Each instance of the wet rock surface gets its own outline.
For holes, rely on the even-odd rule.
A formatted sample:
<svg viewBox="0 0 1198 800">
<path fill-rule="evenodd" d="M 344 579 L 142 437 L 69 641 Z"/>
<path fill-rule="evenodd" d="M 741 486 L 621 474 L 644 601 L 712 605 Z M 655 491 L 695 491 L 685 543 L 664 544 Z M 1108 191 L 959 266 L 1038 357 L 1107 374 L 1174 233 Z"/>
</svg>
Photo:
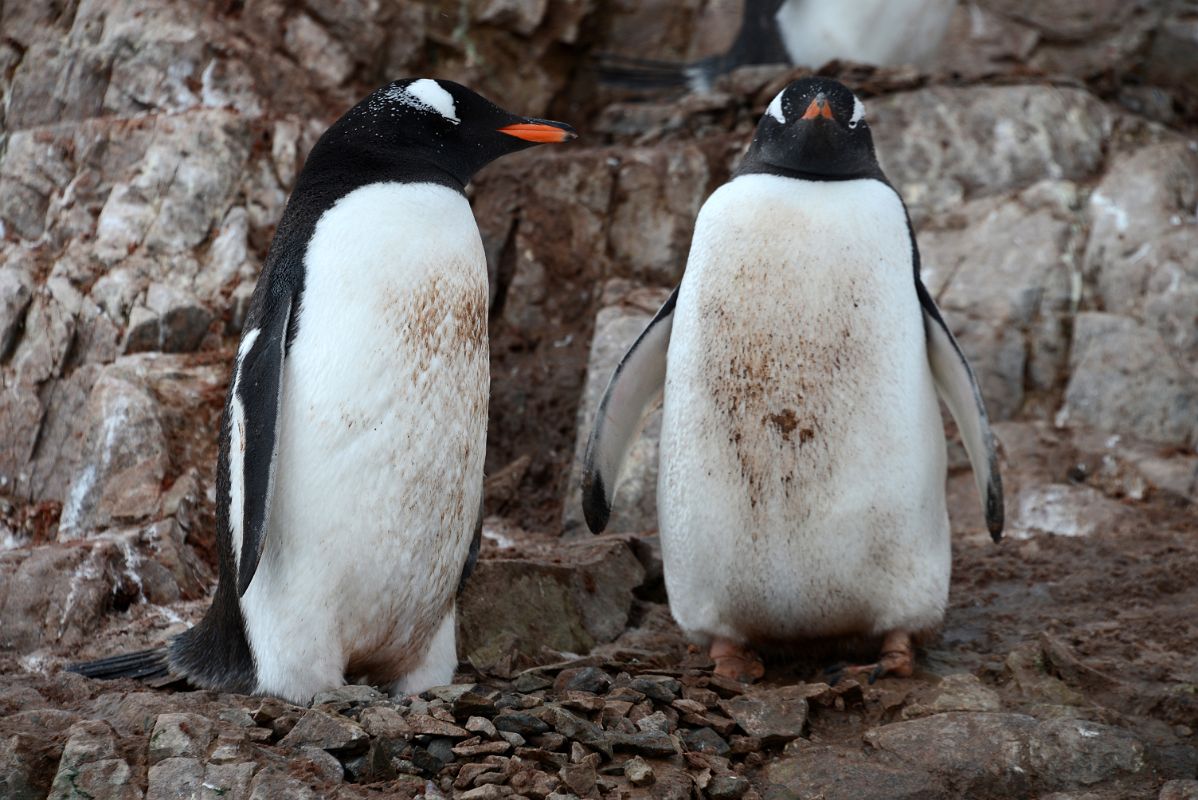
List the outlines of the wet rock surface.
<svg viewBox="0 0 1198 800">
<path fill-rule="evenodd" d="M 383 796 L 745 798 L 1188 798 L 1197 796 L 1198 538 L 1198 273 L 1194 256 L 1198 206 L 1198 33 L 1184 2 L 962 2 L 938 61 L 925 70 L 826 66 L 866 98 L 880 160 L 911 209 L 923 258 L 922 275 L 976 370 L 1001 442 L 1009 539 L 995 547 L 984 533 L 963 449 L 950 443 L 949 508 L 956 539 L 952 590 L 945 627 L 923 647 L 914 678 L 826 685 L 824 667 L 873 652 L 815 642 L 773 659 L 759 687 L 722 682 L 670 621 L 655 530 L 657 422 L 651 417 L 617 489 L 610 536 L 590 540 L 578 509 L 578 466 L 596 405 L 616 361 L 681 277 L 697 208 L 730 173 L 767 102 L 801 68 L 755 67 L 726 76 L 709 95 L 627 93 L 596 88 L 586 58 L 599 50 L 692 59 L 721 49 L 735 27 L 736 5 L 495 0 L 467 4 L 270 1 L 211 4 L 7 3 L 0 12 L 0 730 L 0 796 L 303 798 Z M 529 151 L 487 168 L 470 191 L 491 269 L 492 397 L 483 557 L 460 602 L 458 683 L 404 699 L 349 685 L 298 707 L 270 699 L 89 682 L 61 671 L 64 662 L 158 645 L 200 617 L 213 583 L 216 432 L 231 360 L 264 252 L 306 152 L 331 120 L 382 80 L 421 73 L 461 80 L 514 111 L 574 121 L 583 137 L 565 149 Z"/>
</svg>

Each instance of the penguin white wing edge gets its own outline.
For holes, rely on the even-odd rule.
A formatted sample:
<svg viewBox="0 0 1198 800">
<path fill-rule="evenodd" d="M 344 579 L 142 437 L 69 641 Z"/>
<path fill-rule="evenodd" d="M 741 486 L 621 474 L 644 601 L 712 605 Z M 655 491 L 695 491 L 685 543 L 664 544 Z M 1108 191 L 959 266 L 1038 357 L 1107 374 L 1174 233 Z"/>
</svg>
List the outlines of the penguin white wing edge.
<svg viewBox="0 0 1198 800">
<path fill-rule="evenodd" d="M 237 596 L 244 595 L 256 571 L 264 545 L 274 485 L 278 447 L 278 421 L 282 396 L 285 349 L 292 308 L 292 297 L 287 297 L 263 315 L 260 325 L 244 333 L 239 349 L 234 374 L 230 405 L 231 417 L 228 454 L 229 488 L 229 526 L 234 560 L 237 566 Z"/>
<path fill-rule="evenodd" d="M 1003 494 L 995 444 L 982 397 L 973 372 L 922 281 L 916 278 L 916 286 L 923 313 L 927 347 L 927 356 L 938 391 L 956 422 L 971 463 L 989 531 L 994 542 L 1001 540 L 1004 523 Z"/>
<path fill-rule="evenodd" d="M 597 409 L 595 420 L 585 453 L 582 483 L 582 500 L 584 516 L 592 533 L 602 533 L 609 520 L 613 495 L 622 463 L 633 441 L 639 433 L 645 418 L 662 394 L 666 373 L 667 355 L 678 292 L 676 287 L 669 297 L 617 365 Z"/>
</svg>

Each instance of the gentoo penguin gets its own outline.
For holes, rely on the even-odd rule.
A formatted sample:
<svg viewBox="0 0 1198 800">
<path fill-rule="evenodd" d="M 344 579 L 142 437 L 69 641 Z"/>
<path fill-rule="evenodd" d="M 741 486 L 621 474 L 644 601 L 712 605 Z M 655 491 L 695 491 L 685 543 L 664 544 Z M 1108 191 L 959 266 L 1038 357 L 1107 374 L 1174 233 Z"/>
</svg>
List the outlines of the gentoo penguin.
<svg viewBox="0 0 1198 800">
<path fill-rule="evenodd" d="M 835 80 L 795 80 L 773 99 L 739 168 L 701 207 L 683 281 L 618 364 L 601 402 L 585 456 L 582 506 L 592 532 L 605 528 L 621 463 L 647 411 L 664 389 L 658 494 L 659 524 L 666 585 L 673 616 L 695 641 L 706 642 L 720 674 L 756 678 L 762 668 L 752 648 L 826 637 L 882 637 L 882 657 L 869 673 L 909 675 L 913 666 L 912 635 L 934 629 L 944 617 L 950 577 L 950 537 L 945 499 L 946 451 L 937 391 L 952 412 L 971 460 L 989 530 L 997 542 L 1003 527 L 1002 490 L 991 432 L 977 381 L 920 278 L 918 249 L 904 203 L 878 165 L 862 101 Z"/>
<path fill-rule="evenodd" d="M 738 67 L 757 64 L 795 64 L 817 68 L 830 61 L 840 59 L 883 66 L 926 63 L 936 54 L 956 7 L 956 0 L 753 0 L 744 0 L 739 31 L 728 51 L 687 64 L 607 54 L 599 56 L 599 76 L 605 84 L 647 88 L 684 85 L 696 91 L 709 91 L 716 78 Z"/>
<path fill-rule="evenodd" d="M 480 234 L 463 190 L 474 174 L 492 160 L 538 143 L 566 141 L 576 136 L 567 124 L 511 115 L 462 85 L 442 80 L 418 79 L 395 81 L 375 91 L 328 128 L 309 154 L 276 232 L 250 305 L 234 365 L 221 428 L 217 496 L 220 577 L 212 605 L 203 620 L 163 648 L 80 665 L 75 670 L 95 677 L 180 677 L 199 687 L 271 695 L 299 703 L 349 680 L 385 685 L 396 693 L 411 693 L 451 681 L 455 666 L 455 594 L 471 551 L 480 501 L 488 405 L 487 271 Z"/>
</svg>

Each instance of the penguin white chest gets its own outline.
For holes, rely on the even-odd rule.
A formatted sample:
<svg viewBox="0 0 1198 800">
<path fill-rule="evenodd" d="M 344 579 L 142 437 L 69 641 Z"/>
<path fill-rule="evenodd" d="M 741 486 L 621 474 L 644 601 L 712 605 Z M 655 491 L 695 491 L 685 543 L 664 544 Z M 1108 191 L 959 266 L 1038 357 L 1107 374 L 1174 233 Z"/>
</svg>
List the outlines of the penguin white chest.
<svg viewBox="0 0 1198 800">
<path fill-rule="evenodd" d="M 659 493 L 663 555 L 671 607 L 681 626 L 692 634 L 762 642 L 932 626 L 942 616 L 948 581 L 948 533 L 944 499 L 944 445 L 935 390 L 926 357 L 922 315 L 915 291 L 910 238 L 902 205 L 893 191 L 878 181 L 811 182 L 765 175 L 739 176 L 713 194 L 701 211 L 675 314 L 667 361 Z"/>
<path fill-rule="evenodd" d="M 344 673 L 392 682 L 420 665 L 435 632 L 450 610 L 480 502 L 488 397 L 487 274 L 480 236 L 467 200 L 459 193 L 433 184 L 366 185 L 341 199 L 319 219 L 305 257 L 305 285 L 296 315 L 298 328 L 285 358 L 274 493 L 262 562 L 241 603 L 254 652 L 271 655 L 258 663 L 260 691 L 302 697 L 302 683 L 337 685 Z"/>
</svg>

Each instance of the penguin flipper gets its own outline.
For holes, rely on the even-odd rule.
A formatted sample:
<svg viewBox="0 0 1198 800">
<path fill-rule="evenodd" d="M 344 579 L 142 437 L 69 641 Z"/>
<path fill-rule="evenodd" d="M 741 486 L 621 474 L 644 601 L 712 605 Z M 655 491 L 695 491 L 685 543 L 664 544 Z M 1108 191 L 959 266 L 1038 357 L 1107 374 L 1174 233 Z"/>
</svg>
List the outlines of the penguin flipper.
<svg viewBox="0 0 1198 800">
<path fill-rule="evenodd" d="M 917 292 L 923 311 L 928 359 L 938 391 L 956 422 L 971 462 L 983 506 L 988 529 L 994 542 L 1001 540 L 1004 523 L 1003 493 L 994 439 L 981 393 L 973 372 L 922 281 L 916 277 Z"/>
<path fill-rule="evenodd" d="M 232 546 L 237 563 L 237 596 L 244 595 L 256 571 L 265 542 L 266 528 L 274 488 L 275 464 L 278 448 L 278 422 L 283 386 L 283 366 L 293 298 L 289 297 L 263 313 L 259 327 L 250 330 L 243 336 L 234 376 L 233 394 L 230 403 L 233 420 L 228 451 L 230 498 L 229 526 L 232 533 Z"/>
<path fill-rule="evenodd" d="M 584 516 L 592 533 L 602 532 L 609 520 L 614 490 L 622 463 L 645 418 L 663 391 L 666 372 L 667 352 L 672 329 L 673 314 L 679 291 L 676 287 L 669 297 L 617 365 L 598 407 L 585 455 L 582 483 Z"/>
</svg>

